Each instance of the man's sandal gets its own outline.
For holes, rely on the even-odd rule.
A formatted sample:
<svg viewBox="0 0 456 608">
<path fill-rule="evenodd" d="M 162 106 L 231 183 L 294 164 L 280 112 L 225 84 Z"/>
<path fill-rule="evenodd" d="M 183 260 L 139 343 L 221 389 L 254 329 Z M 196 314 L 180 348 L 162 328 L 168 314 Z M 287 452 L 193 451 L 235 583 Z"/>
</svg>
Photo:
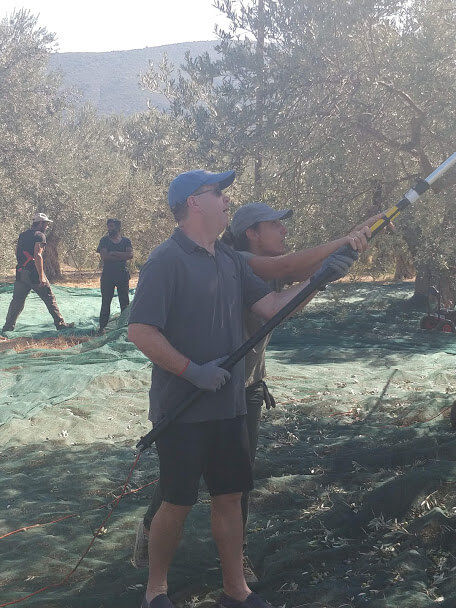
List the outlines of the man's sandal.
<svg viewBox="0 0 456 608">
<path fill-rule="evenodd" d="M 154 598 L 149 602 L 146 601 L 146 596 L 144 596 L 141 604 L 141 608 L 175 608 L 173 604 L 169 598 L 166 594 L 160 594 Z"/>
<path fill-rule="evenodd" d="M 218 608 L 274 608 L 270 603 L 263 599 L 256 593 L 252 593 L 243 601 L 236 600 L 232 598 L 224 593 L 221 597 L 218 604 Z"/>
</svg>

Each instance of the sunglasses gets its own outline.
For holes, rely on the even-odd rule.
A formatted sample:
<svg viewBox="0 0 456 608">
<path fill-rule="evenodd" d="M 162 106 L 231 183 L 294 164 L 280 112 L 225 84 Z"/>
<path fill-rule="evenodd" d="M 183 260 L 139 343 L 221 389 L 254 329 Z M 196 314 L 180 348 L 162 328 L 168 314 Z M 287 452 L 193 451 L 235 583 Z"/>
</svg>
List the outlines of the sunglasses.
<svg viewBox="0 0 456 608">
<path fill-rule="evenodd" d="M 202 192 L 195 194 L 191 195 L 194 196 L 198 196 L 207 193 L 212 193 L 217 197 L 223 196 L 222 195 L 223 192 L 222 188 L 218 186 L 212 189 L 205 190 Z"/>
</svg>

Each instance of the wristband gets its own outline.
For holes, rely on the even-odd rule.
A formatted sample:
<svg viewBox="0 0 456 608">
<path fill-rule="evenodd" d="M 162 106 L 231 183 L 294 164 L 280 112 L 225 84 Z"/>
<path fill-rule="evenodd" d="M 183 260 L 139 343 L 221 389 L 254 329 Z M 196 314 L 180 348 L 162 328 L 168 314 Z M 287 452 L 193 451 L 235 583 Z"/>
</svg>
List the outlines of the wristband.
<svg viewBox="0 0 456 608">
<path fill-rule="evenodd" d="M 186 370 L 190 363 L 190 359 L 187 359 L 187 361 L 185 365 L 181 371 L 176 375 L 178 376 L 182 376 L 182 375 Z"/>
</svg>

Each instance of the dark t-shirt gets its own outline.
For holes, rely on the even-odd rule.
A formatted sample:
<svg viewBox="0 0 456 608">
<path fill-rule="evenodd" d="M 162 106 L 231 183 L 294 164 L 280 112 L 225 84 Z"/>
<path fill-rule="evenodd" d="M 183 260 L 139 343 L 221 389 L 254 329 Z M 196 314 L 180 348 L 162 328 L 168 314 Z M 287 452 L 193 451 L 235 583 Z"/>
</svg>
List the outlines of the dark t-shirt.
<svg viewBox="0 0 456 608">
<path fill-rule="evenodd" d="M 270 287 L 254 274 L 242 255 L 220 242 L 215 242 L 215 257 L 187 237 L 182 230 L 176 229 L 172 237 L 152 251 L 148 260 L 142 269 L 130 313 L 129 323 L 152 325 L 159 329 L 174 348 L 196 363 L 201 364 L 229 354 L 243 343 L 243 309 L 251 306 L 271 291 Z M 178 419 L 182 422 L 196 422 L 209 420 L 233 418 L 246 413 L 244 362 L 242 361 L 231 370 L 231 380 L 215 393 L 206 393 Z M 150 419 L 155 423 L 197 389 L 183 378 L 154 365 L 150 393 Z"/>
<path fill-rule="evenodd" d="M 24 267 L 28 270 L 30 277 L 31 283 L 39 283 L 39 278 L 34 261 L 34 253 L 35 243 L 39 243 L 46 244 L 46 238 L 44 233 L 32 229 L 28 229 L 20 234 L 18 239 L 16 251 L 17 264 L 16 269 L 19 273 Z"/>
<path fill-rule="evenodd" d="M 113 242 L 109 236 L 105 235 L 100 241 L 96 251 L 100 254 L 103 248 L 110 252 L 116 251 L 121 252 L 125 252 L 130 249 L 132 249 L 132 245 L 130 239 L 122 237 L 119 243 Z M 112 276 L 120 276 L 128 274 L 126 260 L 120 260 L 118 261 L 104 261 L 102 274 Z"/>
</svg>

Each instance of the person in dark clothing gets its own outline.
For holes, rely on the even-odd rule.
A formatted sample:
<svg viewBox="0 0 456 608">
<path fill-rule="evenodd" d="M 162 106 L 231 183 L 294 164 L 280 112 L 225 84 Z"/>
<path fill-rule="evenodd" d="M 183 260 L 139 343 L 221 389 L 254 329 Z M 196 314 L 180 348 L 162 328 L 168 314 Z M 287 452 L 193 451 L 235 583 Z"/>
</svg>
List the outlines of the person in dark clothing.
<svg viewBox="0 0 456 608">
<path fill-rule="evenodd" d="M 323 244 L 316 247 L 287 254 L 286 241 L 287 230 L 282 221 L 292 217 L 293 209 L 277 210 L 262 202 L 253 202 L 238 208 L 221 240 L 231 246 L 245 257 L 255 274 L 265 280 L 275 292 L 279 292 L 287 285 L 308 279 L 321 265 L 326 257 L 334 253 L 342 246 L 349 245 L 352 249 L 361 253 L 368 248 L 368 241 L 371 235 L 370 227 L 380 216 L 373 216 L 356 227 L 346 236 Z M 265 382 L 266 374 L 265 353 L 272 334 L 268 334 L 245 356 L 245 385 L 250 457 L 253 469 L 256 457 L 262 408 L 263 402 L 268 410 L 275 407 L 275 401 Z M 244 310 L 244 340 L 248 339 L 258 331 L 265 321 L 251 311 Z M 247 548 L 247 527 L 249 508 L 249 492 L 244 492 L 241 500 L 244 531 L 244 552 Z"/>
<path fill-rule="evenodd" d="M 99 333 L 103 333 L 109 320 L 111 302 L 114 295 L 115 286 L 117 290 L 121 312 L 129 305 L 129 282 L 130 276 L 127 267 L 126 262 L 133 257 L 133 252 L 131 240 L 121 235 L 121 222 L 117 219 L 107 219 L 107 226 L 108 234 L 101 238 L 97 251 L 100 255 L 103 262 L 103 269 L 100 281 L 102 300 L 99 322 Z"/>
<path fill-rule="evenodd" d="M 13 296 L 2 331 L 7 332 L 14 330 L 17 319 L 22 311 L 28 294 L 33 290 L 42 299 L 53 319 L 57 330 L 74 327 L 74 323 L 66 324 L 58 308 L 55 297 L 44 272 L 43 255 L 46 244 L 45 232 L 52 221 L 44 213 L 38 213 L 34 216 L 31 228 L 23 232 L 19 236 L 16 249 L 17 264 L 16 269 L 16 280 L 14 284 Z"/>
</svg>

